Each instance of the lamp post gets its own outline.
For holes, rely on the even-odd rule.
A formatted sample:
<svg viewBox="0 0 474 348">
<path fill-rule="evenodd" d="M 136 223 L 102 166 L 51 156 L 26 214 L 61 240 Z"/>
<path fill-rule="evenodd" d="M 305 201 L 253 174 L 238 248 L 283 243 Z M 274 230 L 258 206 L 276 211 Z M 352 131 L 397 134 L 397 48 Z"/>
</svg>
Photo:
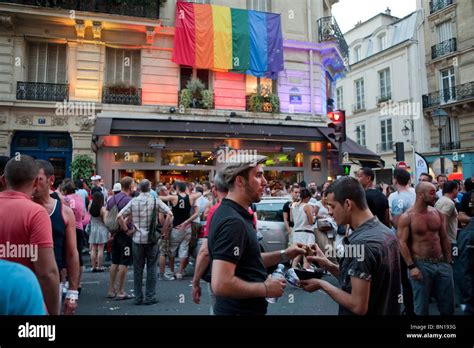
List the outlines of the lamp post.
<svg viewBox="0 0 474 348">
<path fill-rule="evenodd" d="M 439 139 L 439 153 L 441 169 L 441 174 L 445 174 L 445 166 L 442 145 L 442 128 L 446 125 L 448 117 L 448 114 L 442 109 L 439 108 L 434 111 L 431 114 L 434 124 L 434 125 L 438 127 Z"/>
</svg>

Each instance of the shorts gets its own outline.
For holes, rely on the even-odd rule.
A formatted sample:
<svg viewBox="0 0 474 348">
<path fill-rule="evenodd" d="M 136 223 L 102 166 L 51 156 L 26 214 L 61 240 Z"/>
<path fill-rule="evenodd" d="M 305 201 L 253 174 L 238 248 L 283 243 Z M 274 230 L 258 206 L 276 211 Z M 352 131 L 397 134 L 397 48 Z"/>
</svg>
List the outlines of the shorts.
<svg viewBox="0 0 474 348">
<path fill-rule="evenodd" d="M 180 230 L 173 228 L 171 232 L 170 239 L 170 255 L 172 256 L 176 255 L 176 251 L 178 251 L 178 256 L 180 259 L 189 257 L 189 245 L 191 238 L 191 228 L 189 227 L 184 230 Z"/>
<path fill-rule="evenodd" d="M 132 237 L 128 236 L 125 232 L 121 231 L 115 234 L 111 244 L 112 264 L 119 265 L 130 266 L 133 260 L 132 255 Z"/>
<path fill-rule="evenodd" d="M 306 232 L 300 231 L 295 231 L 293 234 L 293 244 L 301 243 L 305 245 L 310 245 L 315 244 L 315 236 L 314 232 L 309 232 L 311 231 Z"/>
<path fill-rule="evenodd" d="M 170 239 L 164 239 L 161 235 L 160 238 L 158 242 L 159 244 L 159 250 L 160 256 L 170 256 Z"/>
<path fill-rule="evenodd" d="M 76 243 L 79 256 L 79 263 L 81 268 L 84 264 L 82 254 L 82 250 L 85 244 L 85 242 L 84 231 L 76 228 Z"/>
</svg>

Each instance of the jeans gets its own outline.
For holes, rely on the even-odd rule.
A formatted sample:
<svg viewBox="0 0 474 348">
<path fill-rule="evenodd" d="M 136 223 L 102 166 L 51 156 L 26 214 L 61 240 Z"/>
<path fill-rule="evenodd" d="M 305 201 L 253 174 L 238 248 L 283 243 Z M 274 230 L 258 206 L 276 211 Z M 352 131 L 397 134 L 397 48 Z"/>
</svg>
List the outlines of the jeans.
<svg viewBox="0 0 474 348">
<path fill-rule="evenodd" d="M 145 262 L 147 267 L 146 286 L 145 302 L 155 300 L 156 298 L 157 265 L 158 257 L 158 243 L 154 244 L 141 244 L 133 243 L 133 247 L 132 251 L 133 259 L 134 283 L 134 288 L 135 298 L 137 302 L 143 301 L 143 291 L 142 289 L 143 273 Z"/>
<path fill-rule="evenodd" d="M 454 315 L 454 290 L 453 271 L 451 265 L 445 262 L 433 263 L 424 262 L 420 261 L 416 261 L 416 265 L 421 271 L 423 278 L 421 281 L 415 280 L 410 277 L 414 296 L 415 315 L 429 315 L 429 302 L 432 295 L 436 296 L 438 308 L 441 315 Z"/>
</svg>

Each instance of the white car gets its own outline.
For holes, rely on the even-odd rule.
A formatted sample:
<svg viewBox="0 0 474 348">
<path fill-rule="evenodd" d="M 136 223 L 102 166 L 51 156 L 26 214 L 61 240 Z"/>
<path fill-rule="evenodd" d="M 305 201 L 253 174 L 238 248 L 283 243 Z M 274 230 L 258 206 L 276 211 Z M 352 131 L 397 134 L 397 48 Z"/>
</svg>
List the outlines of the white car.
<svg viewBox="0 0 474 348">
<path fill-rule="evenodd" d="M 256 203 L 257 221 L 257 234 L 261 247 L 264 252 L 269 252 L 284 249 L 286 249 L 288 245 L 288 237 L 283 220 L 283 207 L 285 203 L 292 199 L 291 198 L 279 197 L 265 197 L 258 203 Z"/>
</svg>

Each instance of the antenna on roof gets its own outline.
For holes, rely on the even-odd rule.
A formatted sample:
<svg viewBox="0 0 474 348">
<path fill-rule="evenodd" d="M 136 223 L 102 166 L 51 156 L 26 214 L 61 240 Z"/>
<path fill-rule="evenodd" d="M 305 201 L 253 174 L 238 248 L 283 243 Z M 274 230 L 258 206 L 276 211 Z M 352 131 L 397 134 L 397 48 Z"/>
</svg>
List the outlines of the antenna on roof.
<svg viewBox="0 0 474 348">
<path fill-rule="evenodd" d="M 387 15 L 391 15 L 391 10 L 388 6 L 386 10 L 385 11 L 385 12 Z"/>
</svg>

